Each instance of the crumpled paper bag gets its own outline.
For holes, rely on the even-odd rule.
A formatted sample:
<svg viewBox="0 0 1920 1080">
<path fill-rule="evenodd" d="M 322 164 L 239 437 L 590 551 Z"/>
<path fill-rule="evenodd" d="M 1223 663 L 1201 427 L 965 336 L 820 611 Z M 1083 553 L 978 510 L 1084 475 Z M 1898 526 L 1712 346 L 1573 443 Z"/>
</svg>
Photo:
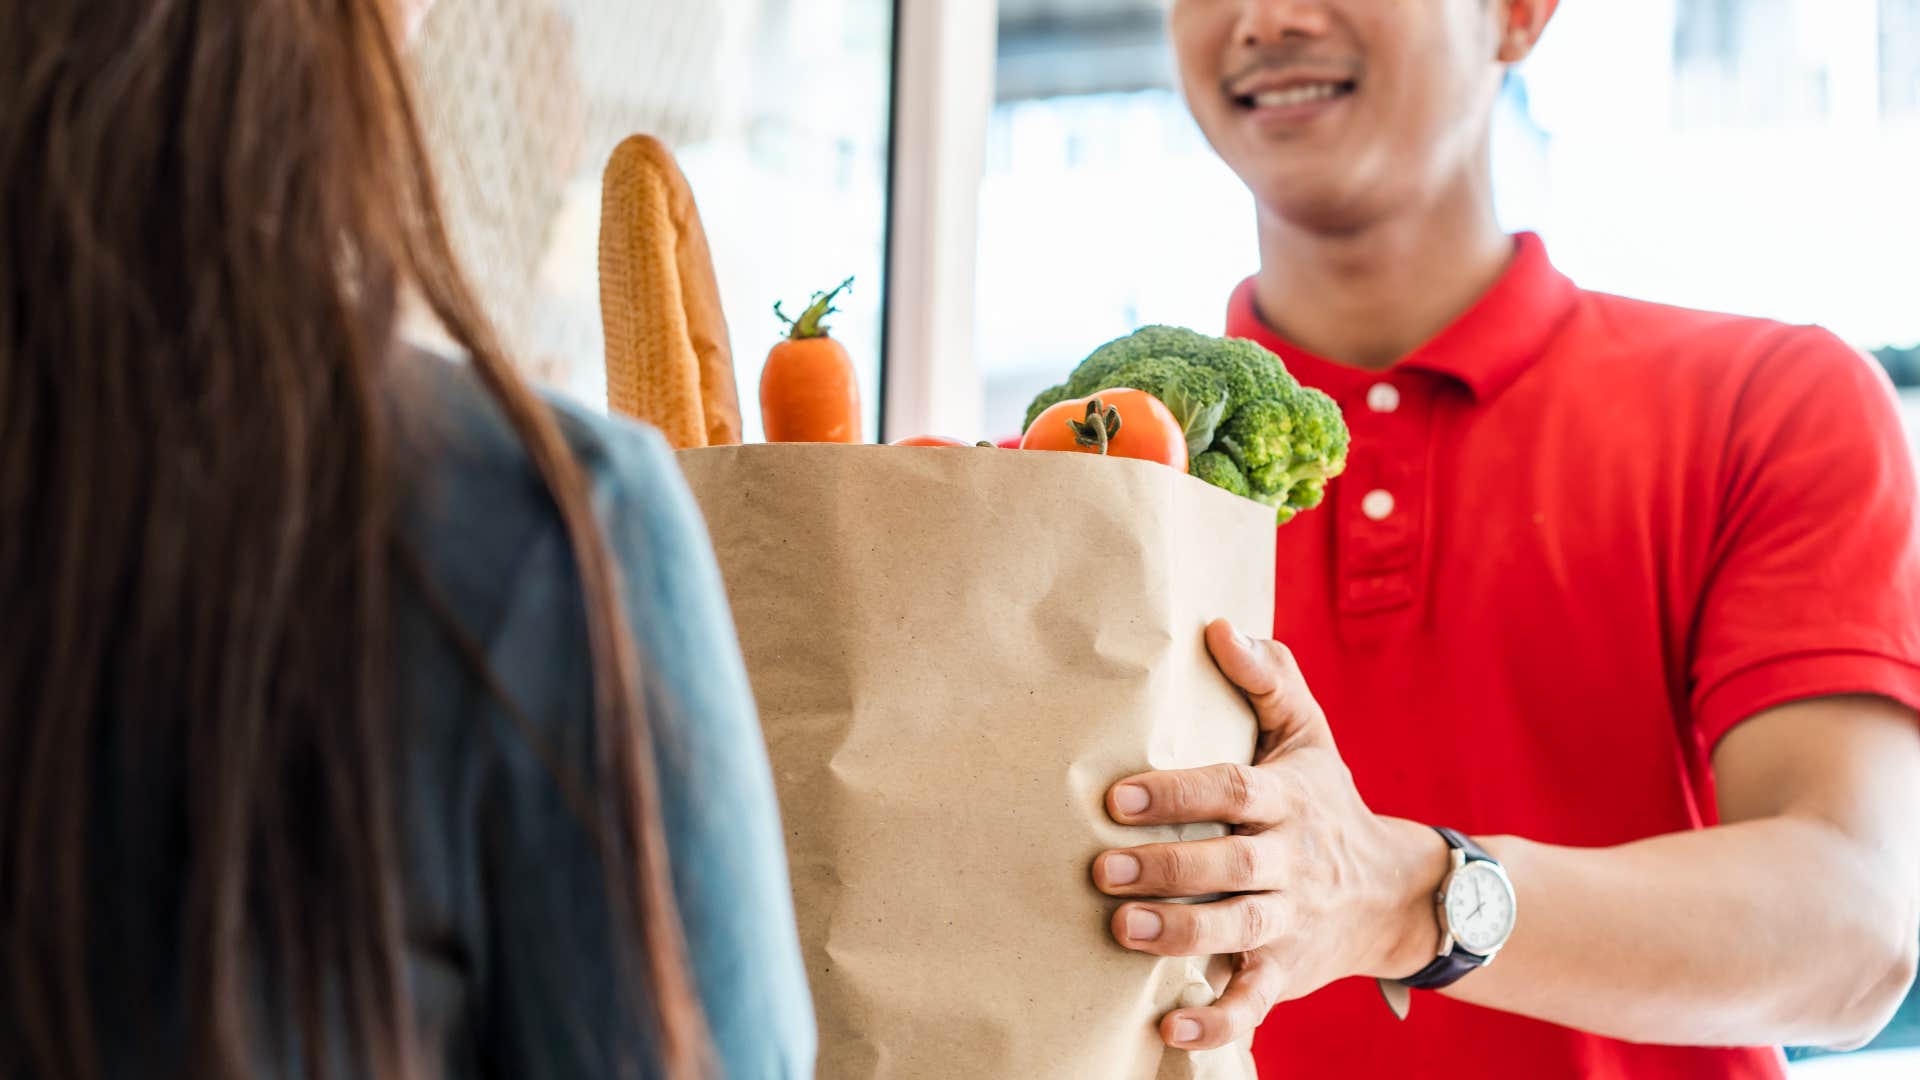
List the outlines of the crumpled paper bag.
<svg viewBox="0 0 1920 1080">
<path fill-rule="evenodd" d="M 705 514 L 730 597 L 777 779 L 801 935 L 821 1030 L 819 1075 L 830 1080 L 1253 1080 L 1247 1045 L 1194 1054 L 1164 1047 L 1156 1023 L 1171 1008 L 1210 1002 L 1224 985 L 1229 961 L 1149 957 L 1120 948 L 1107 929 L 1117 903 L 1092 887 L 1090 860 L 1105 848 L 1224 834 L 1223 827 L 1121 828 L 1104 811 L 1106 788 L 1134 772 L 1251 760 L 1257 731 L 1249 706 L 1211 662 L 1201 631 L 1215 617 L 1260 630 L 1273 624 L 1273 512 L 1159 465 L 1084 455 L 999 450 L 783 444 L 686 450 L 678 458 Z"/>
</svg>

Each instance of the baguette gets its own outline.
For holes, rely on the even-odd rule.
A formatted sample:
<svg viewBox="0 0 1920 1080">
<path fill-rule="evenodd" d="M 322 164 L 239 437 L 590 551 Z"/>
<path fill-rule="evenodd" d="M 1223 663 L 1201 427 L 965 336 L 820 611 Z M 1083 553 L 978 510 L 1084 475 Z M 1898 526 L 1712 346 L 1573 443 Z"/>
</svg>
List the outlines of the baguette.
<svg viewBox="0 0 1920 1080">
<path fill-rule="evenodd" d="M 656 138 L 632 135 L 616 148 L 605 169 L 599 247 L 600 293 L 605 340 L 609 407 L 615 412 L 656 425 L 676 450 L 741 442 L 740 409 L 728 338 L 709 247 L 691 190 L 669 149 Z"/>
</svg>

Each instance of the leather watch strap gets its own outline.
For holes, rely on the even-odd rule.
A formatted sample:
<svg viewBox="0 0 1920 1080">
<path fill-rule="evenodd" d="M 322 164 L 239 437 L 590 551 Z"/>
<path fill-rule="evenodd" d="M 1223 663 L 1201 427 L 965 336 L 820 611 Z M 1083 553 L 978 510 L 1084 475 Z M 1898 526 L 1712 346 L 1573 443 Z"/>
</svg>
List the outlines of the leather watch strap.
<svg viewBox="0 0 1920 1080">
<path fill-rule="evenodd" d="M 1411 989 L 1436 990 L 1450 986 L 1485 963 L 1486 957 L 1471 953 L 1456 945 L 1448 955 L 1437 958 L 1425 968 L 1411 977 L 1400 981 Z"/>
<path fill-rule="evenodd" d="M 1467 861 L 1481 861 L 1492 862 L 1497 861 L 1470 837 L 1453 829 L 1442 827 L 1434 828 L 1452 847 L 1460 850 L 1465 854 Z"/>
<path fill-rule="evenodd" d="M 1450 986 L 1486 963 L 1487 957 L 1468 951 L 1456 942 L 1449 954 L 1438 957 L 1426 967 L 1412 976 L 1398 981 L 1413 989 L 1436 990 Z M 1436 831 L 1446 840 L 1450 847 L 1461 851 L 1468 862 L 1478 861 L 1493 862 L 1491 856 L 1470 838 L 1452 829 L 1436 827 Z"/>
</svg>

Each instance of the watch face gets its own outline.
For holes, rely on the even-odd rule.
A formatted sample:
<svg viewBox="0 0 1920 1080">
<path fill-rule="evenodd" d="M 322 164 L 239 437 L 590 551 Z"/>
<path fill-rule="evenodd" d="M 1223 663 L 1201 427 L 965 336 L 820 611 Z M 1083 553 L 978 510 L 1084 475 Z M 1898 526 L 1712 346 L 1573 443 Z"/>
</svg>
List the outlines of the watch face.
<svg viewBox="0 0 1920 1080">
<path fill-rule="evenodd" d="M 1493 864 L 1475 861 L 1465 864 L 1451 879 L 1445 902 L 1450 932 L 1460 946 L 1473 953 L 1486 955 L 1504 945 L 1514 926 L 1515 916 L 1514 898 L 1509 883 Z"/>
</svg>

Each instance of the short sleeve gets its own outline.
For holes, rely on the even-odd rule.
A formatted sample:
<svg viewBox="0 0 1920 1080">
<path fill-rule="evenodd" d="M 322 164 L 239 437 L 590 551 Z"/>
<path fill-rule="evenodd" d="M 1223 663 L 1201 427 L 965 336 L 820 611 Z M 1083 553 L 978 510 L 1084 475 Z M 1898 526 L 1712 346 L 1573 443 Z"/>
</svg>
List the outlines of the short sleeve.
<svg viewBox="0 0 1920 1080">
<path fill-rule="evenodd" d="M 1756 713 L 1797 700 L 1843 694 L 1878 694 L 1920 709 L 1920 550 L 1913 462 L 1891 385 L 1877 365 L 1824 330 L 1798 328 L 1783 330 L 1774 348 L 1752 368 L 1733 405 L 1717 487 L 1720 506 L 1691 650 L 1691 695 L 1696 736 L 1708 754 L 1728 731 Z"/>
<path fill-rule="evenodd" d="M 816 1031 L 798 938 L 773 776 L 724 589 L 703 520 L 665 443 L 652 431 L 622 424 L 606 438 L 609 459 L 596 495 L 626 586 L 628 613 L 648 668 L 662 807 L 670 842 L 675 890 L 701 997 L 724 1076 L 740 1080 L 779 1080 L 813 1076 Z"/>
</svg>

